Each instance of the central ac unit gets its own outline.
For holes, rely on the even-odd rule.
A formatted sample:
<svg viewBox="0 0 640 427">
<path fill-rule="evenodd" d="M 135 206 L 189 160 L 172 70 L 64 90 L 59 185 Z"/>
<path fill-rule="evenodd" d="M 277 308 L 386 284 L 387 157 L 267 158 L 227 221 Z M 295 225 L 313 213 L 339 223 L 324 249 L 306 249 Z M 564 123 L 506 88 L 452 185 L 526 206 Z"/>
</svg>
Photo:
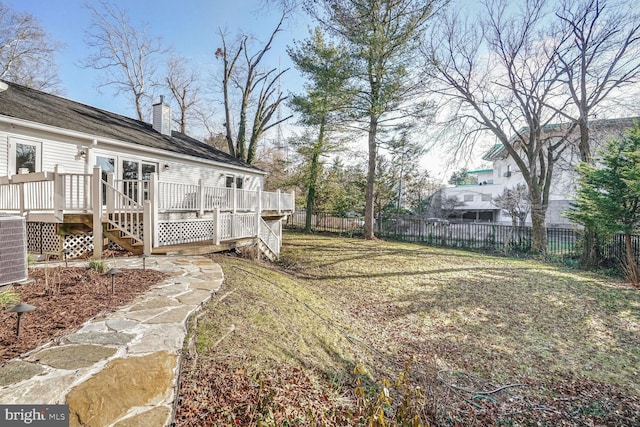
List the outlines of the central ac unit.
<svg viewBox="0 0 640 427">
<path fill-rule="evenodd" d="M 27 252 L 26 231 L 26 226 L 25 217 L 5 216 L 0 215 L 0 285 L 14 283 L 26 280 L 28 277 Z"/>
</svg>

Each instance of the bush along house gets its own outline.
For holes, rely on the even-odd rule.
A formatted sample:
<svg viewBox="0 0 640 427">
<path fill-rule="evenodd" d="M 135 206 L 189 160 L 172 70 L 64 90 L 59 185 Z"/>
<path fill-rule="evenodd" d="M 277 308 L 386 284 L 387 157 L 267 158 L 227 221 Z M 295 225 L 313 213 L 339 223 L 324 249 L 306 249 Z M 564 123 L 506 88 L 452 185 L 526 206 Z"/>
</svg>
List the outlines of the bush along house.
<svg viewBox="0 0 640 427">
<path fill-rule="evenodd" d="M 280 252 L 282 221 L 294 211 L 294 194 L 262 191 L 265 173 L 254 167 L 187 135 L 170 130 L 171 112 L 162 99 L 153 106 L 153 123 L 150 124 L 12 83 L 0 81 L 0 212 L 26 217 L 28 249 L 30 253 L 78 256 L 90 251 L 98 259 L 109 245 L 116 245 L 137 254 L 203 253 L 225 250 L 244 245 L 256 245 L 269 259 L 276 259 Z"/>
</svg>

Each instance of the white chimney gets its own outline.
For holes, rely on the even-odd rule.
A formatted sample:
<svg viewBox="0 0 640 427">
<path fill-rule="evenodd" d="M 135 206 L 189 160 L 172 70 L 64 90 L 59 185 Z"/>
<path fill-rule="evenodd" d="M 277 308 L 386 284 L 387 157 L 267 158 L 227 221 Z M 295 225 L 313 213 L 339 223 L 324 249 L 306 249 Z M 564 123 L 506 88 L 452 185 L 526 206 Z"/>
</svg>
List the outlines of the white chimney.
<svg viewBox="0 0 640 427">
<path fill-rule="evenodd" d="M 153 116 L 152 123 L 153 129 L 159 132 L 164 135 L 171 135 L 171 109 L 169 105 L 164 104 L 164 96 L 161 95 L 158 103 L 153 104 Z"/>
</svg>

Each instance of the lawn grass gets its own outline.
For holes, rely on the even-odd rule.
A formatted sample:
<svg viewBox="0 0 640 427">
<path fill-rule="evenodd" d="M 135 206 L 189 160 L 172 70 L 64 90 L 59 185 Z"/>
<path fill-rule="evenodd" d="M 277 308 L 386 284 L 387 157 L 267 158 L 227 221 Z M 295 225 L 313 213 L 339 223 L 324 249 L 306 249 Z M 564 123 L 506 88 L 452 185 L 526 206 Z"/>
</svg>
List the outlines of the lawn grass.
<svg viewBox="0 0 640 427">
<path fill-rule="evenodd" d="M 424 390 L 420 408 L 424 423 L 467 425 L 493 423 L 604 424 L 631 425 L 640 423 L 640 292 L 620 281 L 529 261 L 492 257 L 476 253 L 398 243 L 286 233 L 280 266 L 261 265 L 239 258 L 215 256 L 226 274 L 223 289 L 198 320 L 196 339 L 198 360 L 182 386 L 191 399 L 196 395 L 187 378 L 231 371 L 236 374 L 227 380 L 266 390 L 260 379 L 286 368 L 302 372 L 309 388 L 297 398 L 286 397 L 286 384 L 272 383 L 271 400 L 240 404 L 213 391 L 229 419 L 273 425 L 336 425 L 352 425 L 356 419 L 363 423 L 376 403 L 375 391 L 385 379 L 396 379 L 407 360 L 414 360 L 408 382 Z M 368 370 L 369 400 L 358 404 L 352 390 L 358 385 L 352 370 L 358 365 Z M 297 406 L 315 407 L 322 408 L 313 413 Z M 250 418 L 238 418 L 241 412 L 252 414 Z M 481 394 L 504 386 L 500 392 Z M 390 418 L 394 412 L 390 407 L 385 409 Z"/>
</svg>

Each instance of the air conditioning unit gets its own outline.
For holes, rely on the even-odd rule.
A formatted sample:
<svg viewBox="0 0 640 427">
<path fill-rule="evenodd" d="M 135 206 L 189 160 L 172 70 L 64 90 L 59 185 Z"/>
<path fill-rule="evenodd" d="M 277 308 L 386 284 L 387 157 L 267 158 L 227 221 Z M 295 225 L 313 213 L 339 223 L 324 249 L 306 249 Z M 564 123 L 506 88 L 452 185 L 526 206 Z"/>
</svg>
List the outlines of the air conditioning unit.
<svg viewBox="0 0 640 427">
<path fill-rule="evenodd" d="M 23 281 L 28 278 L 26 227 L 25 217 L 5 216 L 0 215 L 0 286 L 7 284 Z"/>
</svg>

